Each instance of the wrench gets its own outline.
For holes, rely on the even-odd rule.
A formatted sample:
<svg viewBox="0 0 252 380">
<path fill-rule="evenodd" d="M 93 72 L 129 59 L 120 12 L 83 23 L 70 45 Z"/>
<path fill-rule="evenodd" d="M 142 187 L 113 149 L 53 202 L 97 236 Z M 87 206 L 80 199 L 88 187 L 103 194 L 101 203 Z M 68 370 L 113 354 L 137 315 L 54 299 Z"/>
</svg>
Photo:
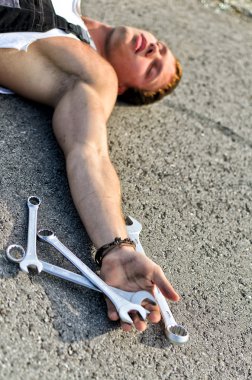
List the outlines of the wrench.
<svg viewBox="0 0 252 380">
<path fill-rule="evenodd" d="M 127 216 L 125 219 L 127 232 L 130 239 L 133 240 L 136 245 L 136 251 L 140 253 L 145 254 L 144 250 L 141 244 L 139 237 L 140 233 L 142 230 L 142 224 L 132 217 L 131 216 Z"/>
<path fill-rule="evenodd" d="M 98 276 L 86 265 L 65 246 L 63 245 L 52 231 L 44 229 L 38 232 L 38 236 L 40 240 L 45 241 L 53 246 L 61 253 L 75 266 L 79 269 L 82 274 L 86 277 L 96 286 L 111 300 L 115 307 L 119 315 L 121 320 L 129 324 L 133 324 L 133 320 L 130 318 L 129 313 L 131 311 L 137 311 L 140 315 L 144 321 L 149 313 L 149 311 L 144 308 L 140 305 L 135 303 L 130 302 L 122 297 L 116 293 Z"/>
<path fill-rule="evenodd" d="M 76 273 L 67 270 L 58 266 L 46 262 L 41 260 L 42 267 L 42 271 L 60 278 L 88 288 L 96 291 L 101 292 L 95 285 L 85 277 Z M 143 291 L 131 292 L 126 291 L 116 288 L 110 286 L 111 289 L 119 295 L 129 301 L 140 305 L 145 299 L 152 303 L 156 304 L 154 297 L 147 291 L 141 290 Z M 21 263 L 25 256 L 25 252 L 24 248 L 20 245 L 13 244 L 7 247 L 6 251 L 6 255 L 9 260 L 13 262 L 17 263 Z"/>
<path fill-rule="evenodd" d="M 36 250 L 36 239 L 37 221 L 37 217 L 38 207 L 40 206 L 41 202 L 40 198 L 36 196 L 30 196 L 27 201 L 27 203 L 29 210 L 28 233 L 28 238 L 26 254 L 24 259 L 20 263 L 20 269 L 25 272 L 29 273 L 28 267 L 36 268 L 39 274 L 42 269 L 42 265 L 37 257 Z"/>
<path fill-rule="evenodd" d="M 154 286 L 154 295 L 158 305 L 159 305 L 160 311 L 164 322 L 165 328 L 165 333 L 171 343 L 176 344 L 182 344 L 186 343 L 189 339 L 189 334 L 187 330 L 181 325 L 177 324 L 174 318 L 167 302 L 165 298 L 157 286 Z M 126 216 L 126 225 L 127 231 L 129 238 L 135 242 L 136 246 L 136 251 L 140 253 L 145 254 L 144 250 L 140 242 L 139 235 L 142 229 L 142 225 L 135 219 L 130 216 Z"/>
</svg>

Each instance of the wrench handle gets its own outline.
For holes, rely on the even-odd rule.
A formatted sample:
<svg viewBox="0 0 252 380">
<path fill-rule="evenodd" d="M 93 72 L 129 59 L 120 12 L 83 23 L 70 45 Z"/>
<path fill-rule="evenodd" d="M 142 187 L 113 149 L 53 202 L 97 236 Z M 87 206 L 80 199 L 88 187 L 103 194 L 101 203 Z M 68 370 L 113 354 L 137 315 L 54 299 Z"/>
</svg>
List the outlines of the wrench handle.
<svg viewBox="0 0 252 380">
<path fill-rule="evenodd" d="M 168 327 L 177 324 L 172 314 L 168 304 L 165 298 L 157 286 L 155 286 L 154 289 L 154 295 L 158 304 L 159 305 L 161 314 L 164 322 L 166 333 L 168 333 Z M 145 255 L 145 252 L 140 241 L 139 237 L 139 233 L 135 232 L 129 232 L 128 234 L 131 239 L 133 240 L 136 245 L 136 251 Z"/>
<path fill-rule="evenodd" d="M 86 277 L 110 299 L 118 311 L 119 311 L 118 305 L 125 301 L 122 297 L 116 294 L 105 282 L 97 275 L 85 264 L 76 256 L 55 236 L 54 237 L 46 240 L 44 240 L 51 244 L 71 262 L 75 267 L 79 269 L 82 274 Z"/>
<path fill-rule="evenodd" d="M 29 214 L 28 225 L 28 235 L 27 246 L 26 257 L 36 255 L 36 242 L 37 224 L 37 216 L 39 204 L 36 205 L 29 202 L 29 199 L 28 201 Z"/>
<path fill-rule="evenodd" d="M 163 295 L 160 290 L 156 285 L 154 288 L 154 296 L 160 308 L 160 311 L 164 322 L 166 333 L 168 333 L 168 330 L 169 326 L 177 325 L 177 324 L 172 314 L 169 306 L 167 302 L 165 297 Z"/>
<path fill-rule="evenodd" d="M 52 264 L 41 260 L 41 261 L 43 267 L 43 271 L 49 274 L 57 277 L 85 287 L 96 291 L 102 293 L 100 289 L 93 284 L 87 277 L 65 269 L 61 267 Z M 114 287 L 110 286 L 111 289 L 120 296 L 133 303 L 132 299 L 137 296 L 138 293 L 125 291 Z M 13 258 L 10 252 L 13 246 L 9 246 L 7 250 L 7 257 L 12 261 L 17 262 L 16 258 Z M 142 292 L 138 292 L 143 294 L 142 297 L 144 300 L 146 295 L 146 298 L 151 297 L 151 294 L 144 294 Z"/>
<path fill-rule="evenodd" d="M 88 288 L 96 291 L 101 292 L 96 286 L 85 277 L 76 273 L 67 270 L 52 264 L 42 261 L 41 262 L 43 266 L 43 271 L 49 274 L 65 280 L 69 281 L 78 285 L 84 286 Z"/>
</svg>

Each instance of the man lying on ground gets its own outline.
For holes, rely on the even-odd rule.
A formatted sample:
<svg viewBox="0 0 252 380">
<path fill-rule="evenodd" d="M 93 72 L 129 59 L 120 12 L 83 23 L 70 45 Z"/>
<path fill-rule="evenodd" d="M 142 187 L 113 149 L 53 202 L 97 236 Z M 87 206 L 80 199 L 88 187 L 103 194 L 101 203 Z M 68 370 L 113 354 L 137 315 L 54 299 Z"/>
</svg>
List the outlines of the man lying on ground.
<svg viewBox="0 0 252 380">
<path fill-rule="evenodd" d="M 181 76 L 181 67 L 165 43 L 159 41 L 149 32 L 125 26 L 114 27 L 80 15 L 78 1 L 72 0 L 45 0 L 38 2 L 34 0 L 0 0 L 0 83 L 3 92 L 9 89 L 24 97 L 54 107 L 53 130 L 59 144 L 65 155 L 67 173 L 73 200 L 83 223 L 96 248 L 100 248 L 119 237 L 123 240 L 127 238 L 125 223 L 121 207 L 121 192 L 119 179 L 109 157 L 106 125 L 118 96 L 129 102 L 136 104 L 148 104 L 163 97 L 175 88 Z M 167 298 L 177 301 L 179 296 L 168 281 L 160 267 L 148 258 L 136 252 L 131 243 L 126 242 L 108 251 L 105 246 L 101 251 L 101 275 L 108 284 L 130 291 L 145 289 L 151 291 L 155 283 Z M 160 322 L 160 313 L 157 306 L 146 305 L 150 311 L 149 320 L 154 323 Z M 112 303 L 107 300 L 108 316 L 111 320 L 118 320 L 118 315 Z M 142 332 L 146 328 L 146 324 L 136 313 L 133 317 L 135 327 Z M 129 331 L 132 327 L 122 322 L 122 330 Z"/>
</svg>

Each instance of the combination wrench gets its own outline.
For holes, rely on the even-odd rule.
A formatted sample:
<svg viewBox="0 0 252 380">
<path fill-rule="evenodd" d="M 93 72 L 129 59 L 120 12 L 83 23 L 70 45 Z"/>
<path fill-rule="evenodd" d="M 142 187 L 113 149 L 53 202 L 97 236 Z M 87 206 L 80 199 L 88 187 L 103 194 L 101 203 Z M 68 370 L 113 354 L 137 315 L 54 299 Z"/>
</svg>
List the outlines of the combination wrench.
<svg viewBox="0 0 252 380">
<path fill-rule="evenodd" d="M 120 319 L 124 322 L 129 324 L 133 324 L 133 321 L 128 313 L 136 310 L 144 321 L 150 312 L 140 305 L 135 303 L 130 302 L 116 293 L 97 275 L 86 265 L 65 246 L 57 237 L 51 230 L 45 229 L 38 232 L 38 236 L 39 240 L 44 241 L 50 244 L 55 248 L 77 268 L 87 278 L 107 296 L 111 301 L 114 305 L 119 315 Z"/>
<path fill-rule="evenodd" d="M 82 275 L 73 272 L 47 262 L 40 260 L 40 262 L 42 265 L 42 271 L 57 277 L 71 282 L 99 292 L 101 292 L 90 280 Z M 156 304 L 155 299 L 148 291 L 143 290 L 135 292 L 130 292 L 126 291 L 110 286 L 113 291 L 130 302 L 135 303 L 140 305 L 145 300 L 152 303 L 152 304 Z M 15 263 L 21 263 L 25 256 L 25 252 L 24 248 L 20 245 L 15 244 L 7 247 L 6 251 L 6 255 L 9 260 Z"/>
<path fill-rule="evenodd" d="M 20 263 L 20 269 L 25 272 L 29 274 L 29 267 L 38 269 L 37 270 L 39 274 L 42 270 L 42 265 L 37 257 L 36 248 L 37 221 L 37 215 L 38 209 L 41 203 L 40 197 L 34 196 L 30 196 L 27 201 L 27 205 L 29 210 L 28 233 L 27 250 L 24 259 Z"/>
<path fill-rule="evenodd" d="M 181 325 L 177 324 L 173 316 L 169 306 L 165 298 L 157 286 L 154 286 L 154 296 L 160 309 L 161 314 L 164 322 L 165 328 L 165 333 L 170 342 L 174 344 L 182 344 L 186 343 L 189 339 L 189 334 L 187 330 Z M 128 235 L 131 240 L 133 240 L 136 245 L 136 251 L 140 253 L 145 254 L 144 250 L 141 244 L 139 236 L 142 229 L 142 225 L 135 219 L 130 216 L 126 217 L 126 226 Z"/>
</svg>

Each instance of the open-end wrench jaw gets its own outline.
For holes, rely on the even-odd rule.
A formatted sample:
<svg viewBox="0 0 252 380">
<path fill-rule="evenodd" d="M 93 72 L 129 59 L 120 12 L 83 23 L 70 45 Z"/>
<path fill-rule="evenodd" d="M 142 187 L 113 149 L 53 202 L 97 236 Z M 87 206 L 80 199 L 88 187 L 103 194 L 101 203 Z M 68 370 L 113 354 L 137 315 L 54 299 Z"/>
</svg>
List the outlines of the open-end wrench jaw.
<svg viewBox="0 0 252 380">
<path fill-rule="evenodd" d="M 24 260 L 20 262 L 20 268 L 23 272 L 28 273 L 29 273 L 29 268 L 36 269 L 39 274 L 43 269 L 43 266 L 41 262 L 39 260 L 33 259 L 29 259 L 29 264 L 25 263 Z"/>
<path fill-rule="evenodd" d="M 141 290 L 143 291 L 139 291 L 135 293 L 134 293 L 131 299 L 131 302 L 134 303 L 141 305 L 143 301 L 147 301 L 153 305 L 155 305 L 157 304 L 155 298 L 147 291 Z"/>
<path fill-rule="evenodd" d="M 129 315 L 129 308 L 127 304 L 121 306 L 120 307 L 117 311 L 120 316 L 120 319 L 124 322 L 129 324 L 133 324 L 133 321 Z M 131 311 L 133 312 L 137 311 L 139 315 L 143 321 L 146 320 L 147 316 L 150 312 L 144 308 L 140 305 L 134 305 L 134 309 Z"/>
</svg>

